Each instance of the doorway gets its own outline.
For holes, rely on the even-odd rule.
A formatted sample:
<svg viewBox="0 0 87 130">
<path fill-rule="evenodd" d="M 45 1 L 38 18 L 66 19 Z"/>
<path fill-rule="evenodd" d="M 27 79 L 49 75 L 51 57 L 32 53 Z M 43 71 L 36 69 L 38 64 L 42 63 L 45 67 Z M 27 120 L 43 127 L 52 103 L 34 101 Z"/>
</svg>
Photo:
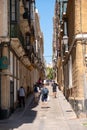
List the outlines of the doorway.
<svg viewBox="0 0 87 130">
<path fill-rule="evenodd" d="M 10 109 L 12 113 L 14 110 L 14 81 L 10 81 Z"/>
</svg>

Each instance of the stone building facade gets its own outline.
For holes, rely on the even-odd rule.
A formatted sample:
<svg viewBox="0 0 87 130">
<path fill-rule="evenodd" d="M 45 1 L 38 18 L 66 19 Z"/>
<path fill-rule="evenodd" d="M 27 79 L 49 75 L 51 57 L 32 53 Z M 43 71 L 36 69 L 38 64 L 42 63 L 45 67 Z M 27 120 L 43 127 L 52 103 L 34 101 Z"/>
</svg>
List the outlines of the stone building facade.
<svg viewBox="0 0 87 130">
<path fill-rule="evenodd" d="M 69 97 L 70 103 L 72 99 L 73 101 L 73 106 L 76 111 L 76 109 L 79 110 L 83 111 L 87 110 L 87 86 L 86 88 L 87 82 L 87 75 L 86 70 L 87 72 L 86 63 L 87 65 L 86 61 L 87 47 L 87 28 L 86 24 L 87 20 L 86 19 L 87 15 L 86 11 L 87 9 L 87 5 L 85 0 L 79 0 L 81 1 L 76 0 L 74 1 L 70 0 L 68 1 L 67 10 L 67 19 L 68 35 L 69 39 L 68 44 L 69 48 L 69 52 L 67 56 L 66 64 L 68 65 L 71 70 L 69 70 L 69 86 L 68 84 L 69 90 Z M 72 75 L 70 74 L 71 72 L 72 74 Z M 70 13 L 71 12 L 73 13 Z"/>
<path fill-rule="evenodd" d="M 60 86 L 62 86 L 60 80 L 63 81 L 63 90 L 64 94 L 67 99 L 72 105 L 75 111 L 80 114 L 82 112 L 86 112 L 87 108 L 87 25 L 86 27 L 87 18 L 86 20 L 87 14 L 87 5 L 85 0 L 62 0 L 64 1 L 61 0 L 57 1 L 56 1 L 59 6 L 58 7 L 58 11 L 59 13 L 58 18 L 59 16 L 58 27 L 58 40 L 60 41 L 57 43 L 61 45 L 61 53 L 60 57 L 61 58 L 57 57 L 57 67 L 58 71 L 57 76 L 58 82 L 60 82 Z M 62 68 L 62 72 L 60 75 L 61 70 Z M 62 77 L 61 75 L 62 73 Z"/>
<path fill-rule="evenodd" d="M 35 15 L 38 15 L 38 13 L 36 14 L 35 4 L 35 0 L 0 0 L 0 119 L 6 118 L 15 110 L 18 105 L 18 91 L 20 86 L 23 85 L 25 89 L 26 93 L 26 96 L 33 91 L 33 84 L 42 76 L 43 76 L 44 79 L 44 69 L 43 50 L 43 36 L 41 32 L 39 23 L 39 19 L 35 19 Z M 36 27 L 35 24 L 38 23 L 38 27 L 40 29 L 36 31 Z M 36 43 L 37 38 L 35 34 L 38 34 L 38 42 Z M 41 47 L 41 51 L 39 53 L 39 47 Z"/>
</svg>

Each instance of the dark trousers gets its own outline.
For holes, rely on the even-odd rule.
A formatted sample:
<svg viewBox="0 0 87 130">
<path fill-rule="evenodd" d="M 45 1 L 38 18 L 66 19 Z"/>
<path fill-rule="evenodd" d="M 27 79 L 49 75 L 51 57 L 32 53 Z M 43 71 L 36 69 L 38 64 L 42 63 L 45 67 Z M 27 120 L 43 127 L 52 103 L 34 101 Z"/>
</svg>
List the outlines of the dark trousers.
<svg viewBox="0 0 87 130">
<path fill-rule="evenodd" d="M 25 97 L 24 96 L 20 96 L 19 100 L 19 104 L 21 108 L 22 106 L 25 107 Z"/>
</svg>

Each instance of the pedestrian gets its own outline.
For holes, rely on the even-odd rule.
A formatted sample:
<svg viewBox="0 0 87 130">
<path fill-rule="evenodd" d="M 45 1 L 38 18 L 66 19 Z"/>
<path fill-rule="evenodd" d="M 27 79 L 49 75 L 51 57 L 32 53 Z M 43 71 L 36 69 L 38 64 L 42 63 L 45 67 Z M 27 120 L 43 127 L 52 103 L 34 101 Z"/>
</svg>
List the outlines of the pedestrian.
<svg viewBox="0 0 87 130">
<path fill-rule="evenodd" d="M 25 90 L 23 86 L 22 85 L 19 89 L 19 104 L 21 108 L 22 106 L 25 107 Z"/>
<path fill-rule="evenodd" d="M 41 98 L 42 104 L 43 106 L 46 102 L 47 104 L 47 102 L 49 91 L 46 85 L 46 80 L 44 80 L 43 84 L 43 88 L 41 90 Z"/>
<path fill-rule="evenodd" d="M 36 85 L 35 83 L 33 87 L 34 89 L 34 102 L 37 103 L 38 103 L 40 93 L 39 88 L 37 82 Z"/>
<path fill-rule="evenodd" d="M 57 82 L 56 84 L 54 80 L 52 84 L 52 89 L 54 98 L 58 97 L 57 96 L 57 89 L 58 85 Z"/>
<path fill-rule="evenodd" d="M 41 76 L 38 81 L 39 84 L 42 84 Z"/>
<path fill-rule="evenodd" d="M 40 77 L 37 83 L 38 84 L 40 89 L 42 88 L 42 81 L 41 77 Z"/>
</svg>

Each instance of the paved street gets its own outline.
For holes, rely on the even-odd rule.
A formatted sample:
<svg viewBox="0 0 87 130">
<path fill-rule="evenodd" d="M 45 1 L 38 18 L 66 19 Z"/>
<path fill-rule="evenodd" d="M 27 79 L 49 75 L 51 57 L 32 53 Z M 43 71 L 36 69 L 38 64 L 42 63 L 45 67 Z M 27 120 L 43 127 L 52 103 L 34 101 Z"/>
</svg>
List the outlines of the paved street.
<svg viewBox="0 0 87 130">
<path fill-rule="evenodd" d="M 51 86 L 49 86 L 50 93 L 49 94 L 49 98 L 50 96 L 48 103 L 44 108 L 40 100 L 38 105 L 34 105 L 33 98 L 32 94 L 26 102 L 26 107 L 24 108 L 18 108 L 15 112 L 9 119 L 5 120 L 0 120 L 0 130 L 87 130 L 87 119 L 78 119 L 75 114 L 70 105 L 66 100 L 61 91 L 58 90 L 58 93 L 57 98 L 53 98 L 52 92 L 51 90 Z"/>
</svg>

